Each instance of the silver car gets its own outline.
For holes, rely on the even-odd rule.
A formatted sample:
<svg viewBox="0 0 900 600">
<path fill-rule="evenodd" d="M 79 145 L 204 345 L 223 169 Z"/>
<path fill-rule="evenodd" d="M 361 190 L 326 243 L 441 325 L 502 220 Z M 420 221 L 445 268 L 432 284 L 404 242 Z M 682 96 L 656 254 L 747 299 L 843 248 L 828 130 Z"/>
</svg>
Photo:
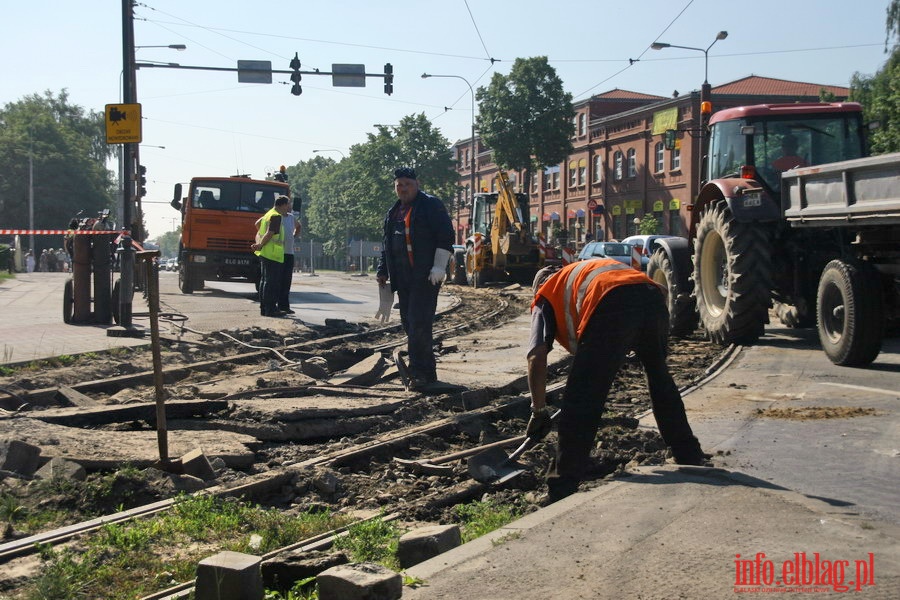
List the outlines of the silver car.
<svg viewBox="0 0 900 600">
<path fill-rule="evenodd" d="M 583 247 L 577 258 L 579 260 L 584 260 L 596 258 L 608 258 L 616 260 L 625 264 L 631 265 L 631 261 L 632 245 L 619 242 L 599 242 L 590 242 Z"/>
</svg>

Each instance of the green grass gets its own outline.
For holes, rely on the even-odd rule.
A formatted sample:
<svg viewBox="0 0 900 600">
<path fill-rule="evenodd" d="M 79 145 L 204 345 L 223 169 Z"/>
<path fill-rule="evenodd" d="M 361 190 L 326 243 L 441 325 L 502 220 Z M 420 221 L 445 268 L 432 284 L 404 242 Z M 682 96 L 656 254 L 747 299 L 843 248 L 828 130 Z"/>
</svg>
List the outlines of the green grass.
<svg viewBox="0 0 900 600">
<path fill-rule="evenodd" d="M 122 599 L 140 597 L 194 577 L 197 563 L 204 558 L 224 550 L 260 555 L 270 551 L 345 525 L 348 518 L 320 512 L 287 515 L 277 510 L 248 505 L 239 501 L 209 497 L 181 497 L 172 509 L 155 518 L 117 524 L 108 524 L 83 539 L 78 552 L 45 548 L 41 551 L 42 573 L 17 597 L 28 600 L 98 598 Z"/>
<path fill-rule="evenodd" d="M 392 523 L 385 521 L 381 517 L 354 524 L 349 527 L 347 534 L 336 539 L 334 543 L 335 549 L 347 550 L 353 562 L 375 562 L 393 570 L 400 570 L 399 561 L 397 557 L 397 549 L 400 536 L 405 532 Z"/>
<path fill-rule="evenodd" d="M 457 505 L 454 509 L 461 521 L 462 538 L 464 543 L 485 535 L 521 517 L 521 513 L 514 505 L 500 504 L 490 501 L 479 501 L 467 504 Z"/>
</svg>

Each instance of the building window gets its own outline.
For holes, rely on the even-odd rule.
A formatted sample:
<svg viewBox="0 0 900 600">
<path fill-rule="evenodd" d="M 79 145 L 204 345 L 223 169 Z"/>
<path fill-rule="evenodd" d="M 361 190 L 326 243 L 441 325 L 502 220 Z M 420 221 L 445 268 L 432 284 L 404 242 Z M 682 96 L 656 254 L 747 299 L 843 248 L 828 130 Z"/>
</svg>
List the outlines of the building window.
<svg viewBox="0 0 900 600">
<path fill-rule="evenodd" d="M 636 152 L 634 148 L 627 150 L 627 170 L 629 178 L 633 178 L 637 176 L 636 169 Z"/>
<path fill-rule="evenodd" d="M 586 132 L 586 114 L 582 113 L 578 115 L 578 136 L 584 136 Z"/>
<path fill-rule="evenodd" d="M 531 186 L 531 190 L 533 194 L 537 194 L 539 187 L 539 183 L 540 175 L 536 173 L 532 176 Z"/>
<path fill-rule="evenodd" d="M 654 173 L 661 173 L 664 169 L 664 142 L 659 142 L 655 144 L 654 154 L 655 158 L 654 165 Z"/>
<path fill-rule="evenodd" d="M 586 181 L 586 160 L 582 158 L 578 161 L 577 182 L 578 186 L 583 186 Z"/>
<path fill-rule="evenodd" d="M 556 166 L 551 168 L 552 176 L 552 189 L 556 190 L 560 189 L 560 166 Z"/>
<path fill-rule="evenodd" d="M 602 176 L 603 166 L 602 157 L 600 154 L 596 154 L 593 158 L 593 168 L 592 181 L 595 183 L 600 183 L 602 180 Z"/>
<path fill-rule="evenodd" d="M 622 180 L 624 176 L 624 157 L 622 151 L 616 151 L 614 154 L 614 179 L 618 181 Z"/>
<path fill-rule="evenodd" d="M 681 155 L 680 148 L 676 148 L 671 151 L 670 156 L 670 169 L 674 171 L 676 170 L 680 170 L 681 166 Z"/>
<path fill-rule="evenodd" d="M 575 161 L 571 161 L 568 165 L 569 187 L 575 187 L 577 182 L 577 164 Z"/>
</svg>

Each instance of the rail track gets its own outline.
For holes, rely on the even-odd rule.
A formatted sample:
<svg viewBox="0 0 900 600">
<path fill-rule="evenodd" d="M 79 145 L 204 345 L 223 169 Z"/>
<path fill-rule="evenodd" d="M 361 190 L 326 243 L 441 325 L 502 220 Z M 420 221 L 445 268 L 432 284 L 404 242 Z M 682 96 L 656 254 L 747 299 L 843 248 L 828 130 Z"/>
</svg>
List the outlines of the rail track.
<svg viewBox="0 0 900 600">
<path fill-rule="evenodd" d="M 539 505 L 540 474 L 549 462 L 550 445 L 540 444 L 522 456 L 531 471 L 499 487 L 471 481 L 461 459 L 446 462 L 444 469 L 422 472 L 414 467 L 500 440 L 514 440 L 524 429 L 528 403 L 523 379 L 493 387 L 471 386 L 454 389 L 426 398 L 404 392 L 390 364 L 374 367 L 355 378 L 340 374 L 358 362 L 388 353 L 406 341 L 398 326 L 354 331 L 318 331 L 306 338 L 278 344 L 264 338 L 239 341 L 240 336 L 212 333 L 188 353 L 182 340 L 166 340 L 164 378 L 168 390 L 195 390 L 183 419 L 191 419 L 193 427 L 260 432 L 261 423 L 242 424 L 233 403 L 252 397 L 258 403 L 299 396 L 337 396 L 351 401 L 375 396 L 392 407 L 388 412 L 357 417 L 355 427 L 322 427 L 322 433 L 302 440 L 257 436 L 253 464 L 217 470 L 220 482 L 197 493 L 237 497 L 270 506 L 329 506 L 336 510 L 368 509 L 408 521 L 446 522 L 454 519 L 449 508 L 490 494 L 504 501 L 518 503 L 526 513 Z M 123 397 L 149 398 L 153 384 L 153 371 L 142 367 L 150 358 L 129 356 L 127 362 L 132 372 L 122 373 L 118 359 L 110 359 L 110 375 L 78 381 L 78 366 L 61 369 L 56 375 L 57 386 L 41 385 L 42 378 L 0 382 L 14 408 L 0 422 L 34 414 L 45 422 L 64 421 L 70 426 L 106 429 L 140 411 L 147 403 L 108 405 L 109 400 Z M 636 429 L 636 416 L 648 408 L 639 391 L 644 383 L 639 367 L 625 367 L 611 393 L 601 439 L 593 476 L 598 479 L 624 469 L 628 463 L 664 461 L 666 450 L 656 434 Z M 441 352 L 456 352 L 450 340 L 468 331 L 491 331 L 519 314 L 527 304 L 527 295 L 462 288 L 454 304 L 436 320 L 435 337 Z M 151 517 L 173 506 L 172 497 L 157 500 L 0 544 L 0 564 L 11 563 L 34 551 L 38 544 L 64 545 L 106 524 Z M 673 372 L 683 389 L 699 381 L 722 352 L 697 338 L 672 347 Z M 287 385 L 252 386 L 217 395 L 215 384 L 274 374 Z M 322 493 L 312 482 L 326 472 L 338 482 L 334 492 Z M 558 378 L 549 389 L 552 398 L 558 398 L 565 361 L 550 370 Z M 326 536 L 291 547 L 328 544 Z M 183 364 L 185 354 L 202 358 Z M 340 421 L 341 414 L 318 421 Z M 58 408 L 60 404 L 76 404 L 77 408 Z M 322 386 L 322 375 L 331 383 Z"/>
</svg>

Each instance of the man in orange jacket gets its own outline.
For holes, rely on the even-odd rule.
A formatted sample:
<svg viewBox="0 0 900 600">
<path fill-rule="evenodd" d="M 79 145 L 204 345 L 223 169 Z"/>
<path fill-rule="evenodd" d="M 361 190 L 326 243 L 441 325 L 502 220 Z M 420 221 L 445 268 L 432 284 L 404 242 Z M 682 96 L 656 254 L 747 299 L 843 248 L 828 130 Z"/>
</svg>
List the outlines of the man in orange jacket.
<svg viewBox="0 0 900 600">
<path fill-rule="evenodd" d="M 662 290 L 643 273 L 612 259 L 600 259 L 575 262 L 555 272 L 551 268 L 543 269 L 535 277 L 530 346 L 528 354 L 528 381 L 532 399 L 532 414 L 526 434 L 540 440 L 550 431 L 550 419 L 546 406 L 547 357 L 554 340 L 575 356 L 566 384 L 559 422 L 557 456 L 547 480 L 550 501 L 556 501 L 575 492 L 586 469 L 610 387 L 628 352 L 634 350 L 646 373 L 654 416 L 663 439 L 670 448 L 677 465 L 706 465 L 706 458 L 688 423 L 682 398 L 666 364 L 668 317 Z"/>
</svg>

